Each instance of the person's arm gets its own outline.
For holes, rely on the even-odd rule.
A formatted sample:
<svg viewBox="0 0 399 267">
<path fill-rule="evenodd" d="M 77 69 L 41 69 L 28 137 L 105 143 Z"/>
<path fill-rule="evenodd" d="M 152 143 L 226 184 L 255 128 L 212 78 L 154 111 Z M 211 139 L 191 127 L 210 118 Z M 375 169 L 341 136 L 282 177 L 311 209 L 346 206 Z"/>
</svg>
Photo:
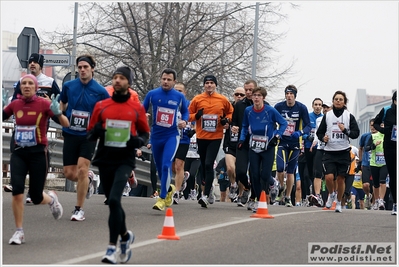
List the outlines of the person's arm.
<svg viewBox="0 0 399 267">
<path fill-rule="evenodd" d="M 384 128 L 380 126 L 382 125 L 381 124 L 383 123 L 382 119 L 384 115 L 384 108 L 382 108 L 375 118 L 373 125 L 374 128 L 381 133 L 384 133 Z"/>
<path fill-rule="evenodd" d="M 319 140 L 322 140 L 320 141 L 324 142 L 324 137 L 326 133 L 327 129 L 326 120 L 326 114 L 322 119 L 320 124 L 317 130 L 316 134 Z"/>
</svg>

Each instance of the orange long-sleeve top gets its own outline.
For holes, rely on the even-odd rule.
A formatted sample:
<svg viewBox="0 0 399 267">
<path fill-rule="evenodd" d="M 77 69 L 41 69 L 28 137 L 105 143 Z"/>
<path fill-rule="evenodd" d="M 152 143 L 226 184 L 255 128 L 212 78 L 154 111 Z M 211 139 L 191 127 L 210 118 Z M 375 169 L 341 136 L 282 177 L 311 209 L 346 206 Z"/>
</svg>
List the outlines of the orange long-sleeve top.
<svg viewBox="0 0 399 267">
<path fill-rule="evenodd" d="M 232 118 L 233 109 L 234 110 L 232 105 L 226 97 L 218 93 L 214 92 L 210 95 L 205 92 L 194 97 L 191 101 L 189 107 L 189 122 L 195 121 L 196 129 L 196 135 L 198 139 L 214 140 L 223 138 L 223 127 L 220 122 L 222 116 L 228 118 L 230 122 Z M 203 108 L 203 116 L 198 120 L 196 120 L 195 116 L 198 111 Z"/>
</svg>

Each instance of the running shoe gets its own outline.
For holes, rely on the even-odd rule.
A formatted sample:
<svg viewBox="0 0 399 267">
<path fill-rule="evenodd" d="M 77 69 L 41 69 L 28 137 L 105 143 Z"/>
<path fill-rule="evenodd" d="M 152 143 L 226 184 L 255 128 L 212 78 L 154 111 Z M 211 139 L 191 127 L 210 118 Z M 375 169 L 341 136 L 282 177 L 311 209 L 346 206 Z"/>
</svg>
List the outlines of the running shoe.
<svg viewBox="0 0 399 267">
<path fill-rule="evenodd" d="M 249 200 L 247 203 L 247 210 L 252 210 L 254 206 L 255 202 L 254 200 L 250 199 Z"/>
<path fill-rule="evenodd" d="M 397 215 L 397 205 L 398 204 L 394 203 L 392 208 L 391 215 Z"/>
<path fill-rule="evenodd" d="M 22 231 L 16 231 L 13 235 L 11 239 L 9 240 L 9 244 L 14 245 L 20 245 L 24 243 L 25 243 L 24 232 Z"/>
<path fill-rule="evenodd" d="M 157 200 L 157 202 L 153 205 L 153 209 L 162 211 L 165 210 L 165 199 L 163 199 L 159 197 Z"/>
<path fill-rule="evenodd" d="M 53 203 L 49 205 L 50 207 L 50 209 L 54 218 L 54 219 L 58 220 L 62 217 L 63 213 L 63 208 L 59 201 L 58 202 L 58 197 L 55 191 L 49 191 L 48 194 L 53 200 Z"/>
<path fill-rule="evenodd" d="M 233 201 L 237 196 L 237 192 L 238 186 L 236 185 L 234 186 L 232 185 L 230 186 L 229 197 L 231 199 L 232 203 Z"/>
<path fill-rule="evenodd" d="M 130 190 L 131 192 L 131 188 L 128 181 L 125 186 L 123 191 L 122 196 L 129 196 Z"/>
<path fill-rule="evenodd" d="M 241 202 L 244 206 L 248 201 L 250 193 L 250 191 L 251 190 L 247 189 L 242 192 L 241 201 Z"/>
<path fill-rule="evenodd" d="M 135 173 L 133 169 L 131 173 L 131 174 L 128 179 L 129 184 L 131 188 L 136 188 L 138 185 L 138 181 L 135 175 Z"/>
<path fill-rule="evenodd" d="M 276 196 L 275 201 L 279 202 L 283 199 L 285 191 L 286 191 L 286 186 L 284 185 L 283 187 L 279 186 L 279 191 L 277 197 Z"/>
<path fill-rule="evenodd" d="M 213 204 L 215 200 L 214 188 L 213 184 L 210 190 L 210 194 L 208 198 L 208 202 L 209 204 Z"/>
<path fill-rule="evenodd" d="M 119 246 L 120 250 L 118 252 L 119 263 L 125 263 L 129 261 L 132 255 L 132 251 L 130 247 L 130 243 L 131 244 L 134 242 L 135 238 L 135 236 L 132 231 L 128 230 L 127 233 L 129 237 L 127 241 L 122 241 L 122 238 L 120 238 L 119 242 Z"/>
<path fill-rule="evenodd" d="M 173 204 L 176 204 L 176 206 L 179 202 L 179 198 L 180 200 L 179 195 L 180 194 L 176 191 L 173 195 Z"/>
<path fill-rule="evenodd" d="M 105 263 L 115 264 L 117 263 L 116 256 L 116 248 L 113 246 L 108 246 L 106 253 L 102 258 L 102 262 Z"/>
<path fill-rule="evenodd" d="M 285 197 L 285 206 L 288 207 L 292 207 L 293 206 L 291 202 L 291 199 L 289 197 Z"/>
<path fill-rule="evenodd" d="M 336 193 L 334 192 L 330 194 L 329 194 L 326 204 L 326 208 L 330 209 L 332 205 L 332 204 L 336 197 Z"/>
<path fill-rule="evenodd" d="M 157 191 L 154 191 L 152 195 L 149 197 L 154 198 L 159 198 L 159 195 Z"/>
<path fill-rule="evenodd" d="M 189 196 L 188 194 L 188 199 L 192 200 L 196 200 L 197 198 L 197 193 L 196 189 L 191 189 L 190 192 Z"/>
<path fill-rule="evenodd" d="M 318 207 L 323 207 L 324 203 L 324 202 L 320 194 L 317 194 L 316 197 L 316 201 L 317 201 L 315 205 Z"/>
<path fill-rule="evenodd" d="M 366 209 L 370 210 L 371 208 L 371 195 L 370 193 L 368 197 L 366 193 L 365 195 L 364 201 L 365 209 Z"/>
<path fill-rule="evenodd" d="M 165 206 L 168 207 L 172 206 L 173 202 L 173 195 L 176 190 L 175 186 L 171 184 L 170 186 L 172 190 L 168 192 L 165 198 Z"/>
<path fill-rule="evenodd" d="M 12 192 L 12 186 L 10 185 L 4 185 L 3 188 L 5 192 Z"/>
<path fill-rule="evenodd" d="M 335 212 L 343 213 L 342 212 L 342 210 L 341 201 L 337 201 L 336 203 Z"/>
<path fill-rule="evenodd" d="M 276 201 L 276 198 L 278 194 L 278 190 L 276 185 L 269 187 L 270 198 L 270 202 L 273 203 Z"/>
<path fill-rule="evenodd" d="M 198 204 L 202 205 L 201 206 L 201 207 L 206 208 L 207 208 L 209 204 L 208 199 L 209 198 L 205 195 L 202 195 L 200 199 L 198 200 Z"/>
<path fill-rule="evenodd" d="M 91 197 L 94 194 L 94 190 L 93 179 L 92 177 L 91 179 L 89 175 L 89 180 L 88 189 L 86 196 L 86 199 L 90 199 Z"/>
<path fill-rule="evenodd" d="M 84 215 L 84 211 L 81 209 L 77 210 L 76 207 L 71 217 L 71 221 L 84 221 L 85 219 Z"/>
<path fill-rule="evenodd" d="M 346 203 L 347 209 L 352 209 L 353 207 L 351 199 L 350 201 L 349 201 Z"/>
<path fill-rule="evenodd" d="M 301 202 L 296 202 L 295 205 L 297 207 L 301 207 L 302 206 Z"/>
<path fill-rule="evenodd" d="M 258 208 L 258 201 L 254 203 L 252 210 L 253 213 L 256 213 Z"/>
<path fill-rule="evenodd" d="M 246 206 L 242 203 L 240 195 L 239 197 L 238 195 L 237 200 L 236 202 L 238 207 L 243 207 Z"/>
<path fill-rule="evenodd" d="M 26 203 L 28 204 L 32 204 L 33 203 L 31 199 L 29 191 L 28 191 L 26 195 Z"/>
<path fill-rule="evenodd" d="M 378 205 L 378 209 L 381 210 L 385 210 L 385 205 L 383 199 L 379 199 Z"/>
</svg>

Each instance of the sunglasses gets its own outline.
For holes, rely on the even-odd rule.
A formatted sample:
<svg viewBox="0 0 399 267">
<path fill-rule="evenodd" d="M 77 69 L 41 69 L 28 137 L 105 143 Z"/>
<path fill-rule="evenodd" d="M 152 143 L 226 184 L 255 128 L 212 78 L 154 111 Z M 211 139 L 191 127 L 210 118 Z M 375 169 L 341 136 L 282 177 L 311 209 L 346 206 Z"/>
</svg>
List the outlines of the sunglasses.
<svg viewBox="0 0 399 267">
<path fill-rule="evenodd" d="M 233 95 L 238 96 L 244 97 L 246 95 L 242 93 L 236 93 Z"/>
</svg>

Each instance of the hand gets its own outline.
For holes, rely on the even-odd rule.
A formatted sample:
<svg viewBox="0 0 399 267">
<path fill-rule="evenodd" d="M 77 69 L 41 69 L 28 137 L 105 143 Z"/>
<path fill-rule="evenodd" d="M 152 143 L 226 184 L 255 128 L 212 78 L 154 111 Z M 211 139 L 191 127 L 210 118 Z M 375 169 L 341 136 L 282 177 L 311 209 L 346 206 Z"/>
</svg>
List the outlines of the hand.
<svg viewBox="0 0 399 267">
<path fill-rule="evenodd" d="M 95 124 L 92 130 L 88 133 L 87 138 L 88 140 L 95 141 L 101 136 L 103 136 L 103 135 L 106 131 L 102 126 L 102 122 L 100 121 Z"/>
<path fill-rule="evenodd" d="M 194 129 L 189 130 L 187 133 L 187 135 L 190 139 L 196 132 L 196 130 Z"/>
<path fill-rule="evenodd" d="M 54 93 L 51 97 L 51 101 L 50 108 L 52 112 L 53 112 L 55 116 L 58 116 L 62 114 L 61 110 L 59 109 L 60 105 L 58 101 L 60 96 L 59 93 L 54 99 Z"/>
<path fill-rule="evenodd" d="M 291 138 L 293 138 L 297 139 L 301 136 L 301 132 L 299 131 L 295 131 L 291 136 Z"/>
<path fill-rule="evenodd" d="M 222 126 L 226 125 L 229 121 L 228 118 L 220 116 L 220 122 Z"/>
<path fill-rule="evenodd" d="M 237 145 L 237 149 L 240 150 L 241 150 L 243 145 L 244 141 L 242 141 L 240 140 Z"/>
<path fill-rule="evenodd" d="M 203 107 L 202 109 L 198 110 L 198 111 L 195 116 L 195 119 L 198 120 L 202 117 L 204 109 Z"/>
<path fill-rule="evenodd" d="M 142 138 L 137 136 L 133 136 L 131 135 L 129 140 L 127 142 L 127 147 L 130 148 L 141 148 L 144 144 L 144 140 Z"/>
<path fill-rule="evenodd" d="M 269 146 L 274 147 L 278 144 L 278 142 L 279 138 L 277 136 L 273 136 L 273 137 L 274 138 L 270 139 L 269 144 Z"/>
<path fill-rule="evenodd" d="M 311 142 L 313 142 L 314 138 L 314 136 L 312 135 L 308 135 L 306 139 Z"/>
</svg>

